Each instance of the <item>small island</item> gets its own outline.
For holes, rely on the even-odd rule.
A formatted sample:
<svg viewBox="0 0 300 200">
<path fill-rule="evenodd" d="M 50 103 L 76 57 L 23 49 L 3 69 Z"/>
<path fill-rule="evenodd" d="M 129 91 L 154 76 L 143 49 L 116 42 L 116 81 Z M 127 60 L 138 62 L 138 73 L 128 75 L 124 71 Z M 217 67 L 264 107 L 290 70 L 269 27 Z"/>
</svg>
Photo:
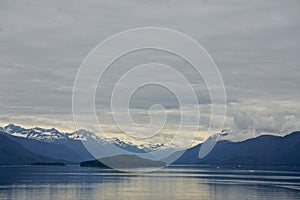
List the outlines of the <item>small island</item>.
<svg viewBox="0 0 300 200">
<path fill-rule="evenodd" d="M 111 168 L 110 166 L 113 166 L 113 168 L 124 169 L 137 168 L 148 168 L 163 167 L 167 164 L 161 161 L 157 161 L 141 158 L 135 155 L 118 155 L 116 156 L 106 157 L 88 161 L 81 162 L 80 165 L 82 167 L 90 167 Z"/>
<path fill-rule="evenodd" d="M 61 162 L 38 162 L 30 164 L 33 165 L 38 165 L 53 166 L 65 166 L 65 163 Z"/>
</svg>

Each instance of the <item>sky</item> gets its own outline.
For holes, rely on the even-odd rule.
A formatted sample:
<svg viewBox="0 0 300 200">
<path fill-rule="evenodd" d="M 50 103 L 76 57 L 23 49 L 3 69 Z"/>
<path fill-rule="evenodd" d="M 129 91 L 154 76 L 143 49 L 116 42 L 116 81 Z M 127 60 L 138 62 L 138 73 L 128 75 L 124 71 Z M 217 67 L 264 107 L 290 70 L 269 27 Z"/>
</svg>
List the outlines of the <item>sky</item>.
<svg viewBox="0 0 300 200">
<path fill-rule="evenodd" d="M 89 0 L 85 1 L 69 0 L 38 1 L 34 0 L 22 1 L 0 0 L 0 126 L 12 123 L 28 127 L 54 127 L 63 131 L 72 131 L 76 130 L 72 113 L 72 92 L 76 75 L 83 60 L 96 45 L 111 36 L 125 30 L 141 27 L 162 27 L 177 30 L 193 38 L 205 48 L 216 64 L 222 76 L 227 96 L 227 111 L 224 128 L 230 133 L 227 137 L 232 140 L 239 140 L 264 134 L 284 135 L 296 130 L 300 130 L 300 65 L 300 25 L 300 2 L 296 0 L 281 1 L 277 0 L 254 1 L 235 0 L 171 1 L 167 0 L 157 1 L 103 1 Z M 113 136 L 127 138 L 121 130 L 113 124 L 109 108 L 111 87 L 121 74 L 133 66 L 154 61 L 170 65 L 180 70 L 193 85 L 197 94 L 198 103 L 189 106 L 201 108 L 201 120 L 195 141 L 200 142 L 205 139 L 210 115 L 210 97 L 202 77 L 196 74 L 189 65 L 178 58 L 165 52 L 146 50 L 128 55 L 114 63 L 107 73 L 106 80 L 108 84 L 98 88 L 96 95 L 97 116 L 102 119 L 103 130 Z M 159 139 L 167 142 L 173 136 L 180 120 L 179 104 L 175 96 L 165 88 L 154 86 L 141 88 L 133 95 L 131 103 L 131 115 L 136 123 L 147 123 L 149 119 L 147 114 L 150 105 L 159 104 L 165 106 L 168 116 L 165 127 Z M 177 84 L 167 75 L 158 74 L 152 71 L 148 76 L 160 76 Z M 193 115 L 183 108 L 183 115 Z M 137 133 L 142 129 L 136 129 Z"/>
</svg>

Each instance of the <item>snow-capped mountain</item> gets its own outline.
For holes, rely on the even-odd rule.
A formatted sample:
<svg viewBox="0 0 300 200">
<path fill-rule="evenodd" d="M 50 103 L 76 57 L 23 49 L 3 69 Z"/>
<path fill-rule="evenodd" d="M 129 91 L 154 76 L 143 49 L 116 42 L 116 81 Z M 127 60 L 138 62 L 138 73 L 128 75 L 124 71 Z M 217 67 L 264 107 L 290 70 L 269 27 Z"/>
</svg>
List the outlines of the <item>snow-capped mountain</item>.
<svg viewBox="0 0 300 200">
<path fill-rule="evenodd" d="M 32 128 L 27 129 L 17 125 L 10 124 L 0 129 L 1 130 L 11 135 L 12 136 L 30 139 L 48 143 L 61 144 L 68 145 L 72 150 L 72 146 L 68 143 L 76 141 L 80 141 L 84 143 L 95 143 L 100 144 L 105 146 L 110 145 L 115 145 L 120 148 L 129 152 L 136 153 L 144 153 L 156 151 L 161 151 L 169 148 L 163 144 L 142 144 L 136 145 L 131 142 L 123 141 L 118 138 L 109 138 L 99 137 L 96 133 L 86 130 L 82 129 L 74 132 L 69 133 L 65 133 L 61 132 L 54 128 L 48 129 L 38 127 Z"/>
<path fill-rule="evenodd" d="M 70 133 L 66 133 L 69 139 L 84 141 L 94 140 L 101 141 L 104 143 L 110 143 L 114 144 L 123 149 L 129 150 L 132 152 L 138 153 L 145 152 L 149 152 L 161 150 L 167 148 L 164 144 L 142 144 L 138 145 L 128 141 L 123 141 L 118 138 L 106 138 L 97 136 L 94 132 L 88 131 L 89 130 L 80 129 L 80 130 Z"/>
<path fill-rule="evenodd" d="M 45 142 L 52 142 L 56 140 L 67 139 L 67 135 L 63 133 L 62 133 L 57 130 L 53 128 L 49 129 L 46 129 L 38 127 L 28 129 L 12 124 L 10 124 L 1 129 L 3 131 L 17 137 L 21 137 L 26 138 L 33 139 Z"/>
</svg>

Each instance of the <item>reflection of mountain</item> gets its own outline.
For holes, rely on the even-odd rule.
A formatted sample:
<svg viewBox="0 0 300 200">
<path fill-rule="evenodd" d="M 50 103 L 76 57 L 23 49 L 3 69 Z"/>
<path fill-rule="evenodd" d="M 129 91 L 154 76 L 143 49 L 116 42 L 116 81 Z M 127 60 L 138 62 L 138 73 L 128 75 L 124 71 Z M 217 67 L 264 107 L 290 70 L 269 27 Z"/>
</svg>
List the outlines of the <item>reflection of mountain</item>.
<svg viewBox="0 0 300 200">
<path fill-rule="evenodd" d="M 54 162 L 55 160 L 35 154 L 29 151 L 17 143 L 11 140 L 4 135 L 0 133 L 0 164 L 30 164 L 40 162 Z"/>
<path fill-rule="evenodd" d="M 94 160 L 82 162 L 81 161 L 80 166 L 87 167 L 92 167 L 111 168 L 108 166 L 119 169 L 139 168 L 152 167 L 163 167 L 167 164 L 161 161 L 155 161 L 141 158 L 135 155 L 119 155 L 117 156 L 108 157 L 97 159 L 99 160 Z"/>
<path fill-rule="evenodd" d="M 219 141 L 211 152 L 205 158 L 201 159 L 198 158 L 198 154 L 201 147 L 201 144 L 187 150 L 174 164 L 199 164 L 222 165 L 275 165 L 296 166 L 300 166 L 300 132 L 294 132 L 289 135 L 283 137 L 267 135 L 260 136 L 256 138 L 246 140 L 241 142 Z M 165 160 L 172 158 L 177 154 L 173 154 Z"/>
</svg>

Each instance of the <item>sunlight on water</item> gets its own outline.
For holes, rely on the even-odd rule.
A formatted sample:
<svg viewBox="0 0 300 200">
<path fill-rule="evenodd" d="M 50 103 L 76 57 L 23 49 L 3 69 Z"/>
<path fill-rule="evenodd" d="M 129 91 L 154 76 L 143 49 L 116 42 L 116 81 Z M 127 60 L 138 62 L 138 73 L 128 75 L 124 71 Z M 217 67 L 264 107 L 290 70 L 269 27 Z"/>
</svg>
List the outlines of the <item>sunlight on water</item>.
<svg viewBox="0 0 300 200">
<path fill-rule="evenodd" d="M 111 170 L 105 170 L 94 168 L 82 168 L 75 166 L 58 167 L 52 166 L 16 166 L 12 167 L 0 167 L 0 198 L 3 199 L 134 199 L 221 199 L 239 200 L 244 199 L 279 199 L 284 200 L 299 199 L 300 195 L 300 173 L 296 172 L 252 171 L 246 170 L 233 170 L 186 168 L 169 168 L 156 172 L 140 175 L 136 174 L 122 173 Z"/>
</svg>

